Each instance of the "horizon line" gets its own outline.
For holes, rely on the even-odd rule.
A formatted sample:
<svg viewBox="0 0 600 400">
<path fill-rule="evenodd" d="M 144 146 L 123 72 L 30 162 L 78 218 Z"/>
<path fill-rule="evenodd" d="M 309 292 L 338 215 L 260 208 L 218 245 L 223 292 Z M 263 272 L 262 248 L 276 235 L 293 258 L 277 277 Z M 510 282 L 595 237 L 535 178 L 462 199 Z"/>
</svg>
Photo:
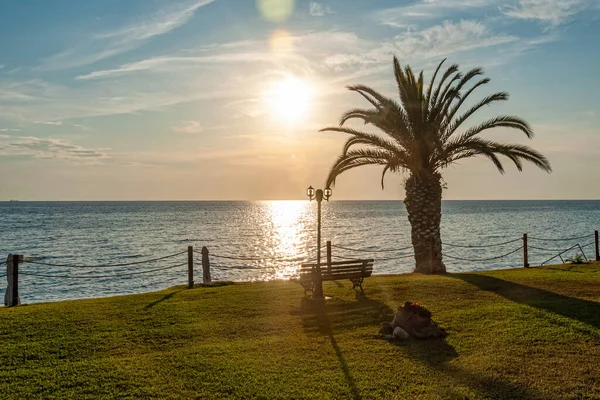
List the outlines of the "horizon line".
<svg viewBox="0 0 600 400">
<path fill-rule="evenodd" d="M 262 202 L 285 201 L 305 201 L 309 202 L 311 200 L 305 199 L 249 199 L 245 200 L 237 199 L 153 199 L 105 199 L 69 200 L 25 200 L 10 199 L 6 200 L 0 200 L 0 203 L 23 203 L 60 202 Z M 600 201 L 600 199 L 582 198 L 567 199 L 563 198 L 557 198 L 535 199 L 530 199 L 442 199 L 442 202 L 447 201 Z M 333 199 L 328 202 L 403 202 L 403 199 Z"/>
</svg>

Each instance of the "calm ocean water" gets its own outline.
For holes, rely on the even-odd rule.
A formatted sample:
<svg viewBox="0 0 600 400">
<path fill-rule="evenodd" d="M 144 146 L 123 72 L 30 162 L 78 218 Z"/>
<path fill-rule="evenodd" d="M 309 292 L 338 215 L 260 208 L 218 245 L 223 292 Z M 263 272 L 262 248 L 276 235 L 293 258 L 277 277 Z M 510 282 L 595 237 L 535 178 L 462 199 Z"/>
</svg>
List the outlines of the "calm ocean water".
<svg viewBox="0 0 600 400">
<path fill-rule="evenodd" d="M 266 280 L 293 277 L 299 263 L 316 258 L 316 204 L 305 201 L 266 201 L 262 202 L 0 202 L 0 254 L 2 262 L 9 253 L 24 254 L 45 263 L 69 265 L 101 265 L 133 262 L 185 251 L 190 244 L 197 250 L 206 245 L 211 254 L 213 280 Z M 536 265 L 557 254 L 554 249 L 565 249 L 576 243 L 583 245 L 586 256 L 593 257 L 593 230 L 600 228 L 600 201 L 443 201 L 442 236 L 444 243 L 459 245 L 485 245 L 519 239 L 524 232 L 535 238 L 559 238 L 588 236 L 578 240 L 548 241 L 530 240 L 530 245 L 547 250 L 529 249 L 531 265 Z M 375 274 L 410 272 L 414 266 L 410 250 L 410 228 L 402 201 L 335 201 L 323 204 L 323 245 L 327 239 L 337 246 L 365 250 L 359 253 L 334 247 L 334 257 L 375 257 Z M 115 277 L 111 275 L 145 271 L 186 263 L 187 255 L 183 254 L 166 260 L 124 267 L 98 268 L 54 267 L 27 263 L 19 267 L 23 274 L 61 275 L 57 277 L 20 275 L 20 296 L 23 303 L 107 296 L 158 290 L 187 282 L 187 265 L 165 270 L 130 276 Z M 475 248 L 444 246 L 445 262 L 449 271 L 469 271 L 522 266 L 522 250 L 498 259 L 485 261 L 466 261 L 450 258 L 485 259 L 508 253 L 519 248 L 522 242 L 518 241 L 499 246 Z M 201 279 L 200 255 L 197 254 L 196 281 Z M 4 296 L 6 278 L 1 278 L 0 297 Z M 220 257 L 254 258 L 248 261 Z M 5 265 L 0 265 L 0 275 L 5 273 Z"/>
</svg>

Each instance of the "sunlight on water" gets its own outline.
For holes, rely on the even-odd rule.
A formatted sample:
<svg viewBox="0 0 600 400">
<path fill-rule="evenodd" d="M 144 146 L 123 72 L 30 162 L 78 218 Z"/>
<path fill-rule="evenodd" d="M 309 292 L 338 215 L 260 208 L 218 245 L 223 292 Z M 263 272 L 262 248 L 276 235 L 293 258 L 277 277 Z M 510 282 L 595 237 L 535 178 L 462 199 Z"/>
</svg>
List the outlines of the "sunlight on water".
<svg viewBox="0 0 600 400">
<path fill-rule="evenodd" d="M 273 245 L 271 248 L 273 258 L 278 258 L 288 260 L 287 262 L 279 263 L 280 266 L 273 277 L 276 278 L 282 278 L 291 276 L 296 272 L 298 265 L 289 264 L 301 259 L 306 255 L 304 245 L 306 242 L 306 234 L 307 216 L 309 209 L 309 203 L 306 201 L 268 201 L 270 217 L 272 228 L 270 235 Z"/>
</svg>

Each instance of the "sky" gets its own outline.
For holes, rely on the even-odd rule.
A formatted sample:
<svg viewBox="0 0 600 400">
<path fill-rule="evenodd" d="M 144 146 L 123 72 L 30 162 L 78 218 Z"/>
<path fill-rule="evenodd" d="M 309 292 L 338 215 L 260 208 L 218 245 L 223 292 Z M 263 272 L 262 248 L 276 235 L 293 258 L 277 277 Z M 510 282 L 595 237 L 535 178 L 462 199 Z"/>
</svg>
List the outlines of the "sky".
<svg viewBox="0 0 600 400">
<path fill-rule="evenodd" d="M 507 162 L 504 176 L 486 159 L 467 160 L 444 171 L 444 199 L 600 199 L 600 78 L 600 0 L 295 0 L 28 0 L 1 0 L 0 11 L 0 200 L 225 200 L 304 199 L 307 186 L 321 187 L 346 138 L 342 133 L 318 133 L 319 128 L 336 125 L 343 110 L 369 105 L 345 86 L 364 83 L 390 96 L 396 96 L 391 57 L 430 76 L 443 57 L 465 70 L 481 65 L 492 82 L 474 93 L 474 99 L 499 91 L 509 91 L 510 101 L 485 109 L 472 122 L 498 114 L 517 115 L 532 123 L 536 136 L 530 141 L 517 131 L 496 129 L 485 136 L 500 141 L 525 143 L 547 155 L 554 170 L 550 175 L 528 164 L 521 173 Z M 403 175 L 387 175 L 385 190 L 380 189 L 380 167 L 369 167 L 345 173 L 337 180 L 332 199 L 404 199 Z"/>
</svg>

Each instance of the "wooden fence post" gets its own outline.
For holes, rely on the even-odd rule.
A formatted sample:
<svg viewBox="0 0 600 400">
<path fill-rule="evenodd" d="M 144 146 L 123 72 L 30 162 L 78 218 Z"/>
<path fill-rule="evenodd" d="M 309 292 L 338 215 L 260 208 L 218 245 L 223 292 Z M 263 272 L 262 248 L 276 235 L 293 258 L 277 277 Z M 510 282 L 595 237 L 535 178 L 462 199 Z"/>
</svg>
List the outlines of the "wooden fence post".
<svg viewBox="0 0 600 400">
<path fill-rule="evenodd" d="M 18 305 L 20 304 L 20 300 L 18 292 L 18 268 L 19 262 L 23 260 L 23 255 L 15 255 L 9 254 L 7 260 L 7 275 L 8 285 L 5 294 L 4 304 L 9 307 Z"/>
<path fill-rule="evenodd" d="M 211 281 L 210 269 L 209 252 L 206 246 L 203 246 L 202 251 L 202 256 L 203 278 L 203 283 L 210 283 Z"/>
<path fill-rule="evenodd" d="M 193 275 L 194 261 L 193 246 L 188 246 L 188 288 L 190 289 L 194 287 L 194 280 Z"/>
<path fill-rule="evenodd" d="M 528 238 L 526 233 L 524 233 L 523 236 L 523 256 L 524 260 L 523 263 L 525 268 L 527 268 L 529 267 L 528 256 Z"/>
<path fill-rule="evenodd" d="M 594 237 L 595 235 L 595 259 L 596 261 L 600 261 L 599 241 L 599 234 L 598 230 L 595 230 Z"/>
<path fill-rule="evenodd" d="M 327 270 L 328 274 L 331 274 L 331 270 L 332 254 L 331 241 L 327 241 L 326 244 L 326 248 L 327 266 Z"/>
</svg>

